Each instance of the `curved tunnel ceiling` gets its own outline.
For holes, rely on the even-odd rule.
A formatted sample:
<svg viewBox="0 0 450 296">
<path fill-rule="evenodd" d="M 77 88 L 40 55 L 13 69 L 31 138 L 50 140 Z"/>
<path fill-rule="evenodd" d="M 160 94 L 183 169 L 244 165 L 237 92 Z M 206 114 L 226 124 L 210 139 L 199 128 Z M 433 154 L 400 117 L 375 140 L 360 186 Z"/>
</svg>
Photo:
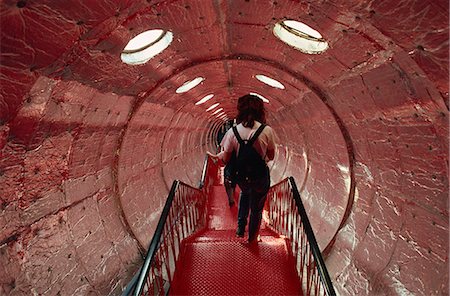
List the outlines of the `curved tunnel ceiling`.
<svg viewBox="0 0 450 296">
<path fill-rule="evenodd" d="M 271 175 L 274 183 L 291 174 L 296 178 L 320 245 L 327 255 L 327 264 L 339 295 L 405 294 L 418 295 L 445 294 L 448 288 L 448 3 L 443 1 L 254 1 L 192 1 L 5 1 L 1 3 L 0 192 L 0 294 L 27 295 L 31 293 L 54 295 L 118 294 L 137 269 L 142 251 L 149 243 L 172 180 L 176 178 L 194 185 L 198 182 L 205 151 L 214 149 L 214 138 L 223 120 L 213 113 L 221 107 L 227 118 L 234 118 L 237 97 L 254 91 L 267 99 L 268 121 L 280 138 Z M 274 25 L 283 20 L 298 20 L 318 31 L 330 46 L 321 54 L 310 55 L 297 50 L 280 41 L 273 33 Z M 174 36 L 167 48 L 144 64 L 132 66 L 122 62 L 121 53 L 131 38 L 150 29 L 169 30 Z M 176 93 L 177 88 L 196 77 L 205 78 L 200 84 L 185 93 Z M 273 78 L 285 85 L 283 89 L 271 87 L 254 78 L 259 74 Z M 210 93 L 215 95 L 203 104 L 194 104 Z"/>
</svg>

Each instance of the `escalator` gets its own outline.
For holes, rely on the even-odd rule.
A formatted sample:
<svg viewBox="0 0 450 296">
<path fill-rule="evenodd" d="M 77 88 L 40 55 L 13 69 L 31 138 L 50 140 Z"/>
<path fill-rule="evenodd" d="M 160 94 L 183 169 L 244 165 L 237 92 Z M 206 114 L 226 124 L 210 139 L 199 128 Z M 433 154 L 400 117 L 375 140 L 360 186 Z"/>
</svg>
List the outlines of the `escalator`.
<svg viewBox="0 0 450 296">
<path fill-rule="evenodd" d="M 270 188 L 263 217 L 259 241 L 255 243 L 249 243 L 243 238 L 235 237 L 235 231 L 237 216 L 237 206 L 229 208 L 224 187 L 217 182 L 217 166 L 208 157 L 205 162 L 199 189 L 178 181 L 174 181 L 143 265 L 138 274 L 128 286 L 122 295 L 290 295 L 335 295 L 334 290 L 308 220 L 293 178 L 287 178 Z"/>
</svg>

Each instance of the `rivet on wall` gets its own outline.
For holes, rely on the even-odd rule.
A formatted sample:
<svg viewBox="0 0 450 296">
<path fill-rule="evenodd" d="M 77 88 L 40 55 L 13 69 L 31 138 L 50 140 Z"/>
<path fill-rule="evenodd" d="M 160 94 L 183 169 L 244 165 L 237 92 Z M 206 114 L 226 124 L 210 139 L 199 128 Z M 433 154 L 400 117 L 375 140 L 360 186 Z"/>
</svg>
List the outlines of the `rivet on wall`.
<svg viewBox="0 0 450 296">
<path fill-rule="evenodd" d="M 22 8 L 26 6 L 26 1 L 18 1 L 17 3 L 17 7 L 20 8 Z"/>
</svg>

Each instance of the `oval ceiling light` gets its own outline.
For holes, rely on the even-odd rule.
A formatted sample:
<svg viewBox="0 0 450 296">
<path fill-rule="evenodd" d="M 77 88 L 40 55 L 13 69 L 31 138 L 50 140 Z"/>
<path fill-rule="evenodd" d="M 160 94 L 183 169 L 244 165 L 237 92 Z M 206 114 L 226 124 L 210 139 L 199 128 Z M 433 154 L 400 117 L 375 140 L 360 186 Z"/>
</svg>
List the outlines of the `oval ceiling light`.
<svg viewBox="0 0 450 296">
<path fill-rule="evenodd" d="M 303 23 L 297 21 L 291 20 L 285 20 L 276 24 L 275 25 L 273 31 L 274 35 L 287 44 L 304 53 L 311 54 L 319 54 L 325 51 L 328 47 L 328 43 L 322 36 L 319 32 L 313 29 L 307 25 Z"/>
<path fill-rule="evenodd" d="M 122 52 L 121 59 L 124 63 L 132 65 L 144 64 L 145 63 L 163 51 L 169 46 L 173 39 L 173 34 L 169 31 L 159 29 L 155 29 L 146 31 L 136 36 L 130 40 Z"/>
<path fill-rule="evenodd" d="M 216 103 L 214 104 L 207 109 L 205 110 L 208 111 L 209 111 L 217 107 L 220 103 Z"/>
<path fill-rule="evenodd" d="M 261 95 L 257 93 L 251 92 L 250 95 L 252 95 L 256 96 L 262 100 L 263 102 L 268 103 L 269 103 L 269 100 Z"/>
<path fill-rule="evenodd" d="M 281 89 L 285 89 L 285 88 L 283 84 L 276 80 L 261 74 L 257 74 L 259 75 L 255 75 L 255 78 L 264 83 L 272 87 Z"/>
<path fill-rule="evenodd" d="M 201 77 L 196 77 L 195 79 L 185 82 L 183 85 L 178 88 L 177 87 L 176 93 L 183 93 L 188 91 L 200 84 L 201 82 L 205 80 L 205 78 Z"/>
<path fill-rule="evenodd" d="M 214 115 L 218 113 L 224 109 L 222 108 L 220 108 L 216 110 L 211 114 Z"/>
<path fill-rule="evenodd" d="M 195 103 L 195 105 L 199 105 L 204 103 L 209 100 L 213 97 L 214 97 L 214 94 L 210 94 L 206 96 L 202 98 L 202 99 Z"/>
</svg>

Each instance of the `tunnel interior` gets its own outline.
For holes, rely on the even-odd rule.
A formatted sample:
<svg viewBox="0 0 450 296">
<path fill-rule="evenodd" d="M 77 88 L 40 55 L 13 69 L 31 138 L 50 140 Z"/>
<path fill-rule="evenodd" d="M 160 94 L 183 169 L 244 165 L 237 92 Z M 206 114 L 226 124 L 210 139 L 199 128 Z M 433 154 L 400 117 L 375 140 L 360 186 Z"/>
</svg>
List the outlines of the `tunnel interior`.
<svg viewBox="0 0 450 296">
<path fill-rule="evenodd" d="M 198 186 L 206 151 L 216 150 L 216 135 L 224 122 L 235 117 L 237 97 L 256 92 L 265 102 L 269 123 L 277 134 L 277 153 L 270 170 L 273 184 L 291 175 L 295 178 L 338 295 L 445 295 L 448 291 L 448 97 L 449 5 L 447 1 L 417 0 L 385 1 L 201 0 L 16 1 L 6 0 L 1 2 L 0 179 L 0 295 L 119 295 L 137 269 L 154 231 L 173 179 Z M 131 39 L 149 30 L 154 30 L 147 44 L 129 44 Z M 142 56 L 143 51 L 160 50 L 149 59 Z M 291 37 L 290 44 L 280 39 L 281 35 Z"/>
</svg>

